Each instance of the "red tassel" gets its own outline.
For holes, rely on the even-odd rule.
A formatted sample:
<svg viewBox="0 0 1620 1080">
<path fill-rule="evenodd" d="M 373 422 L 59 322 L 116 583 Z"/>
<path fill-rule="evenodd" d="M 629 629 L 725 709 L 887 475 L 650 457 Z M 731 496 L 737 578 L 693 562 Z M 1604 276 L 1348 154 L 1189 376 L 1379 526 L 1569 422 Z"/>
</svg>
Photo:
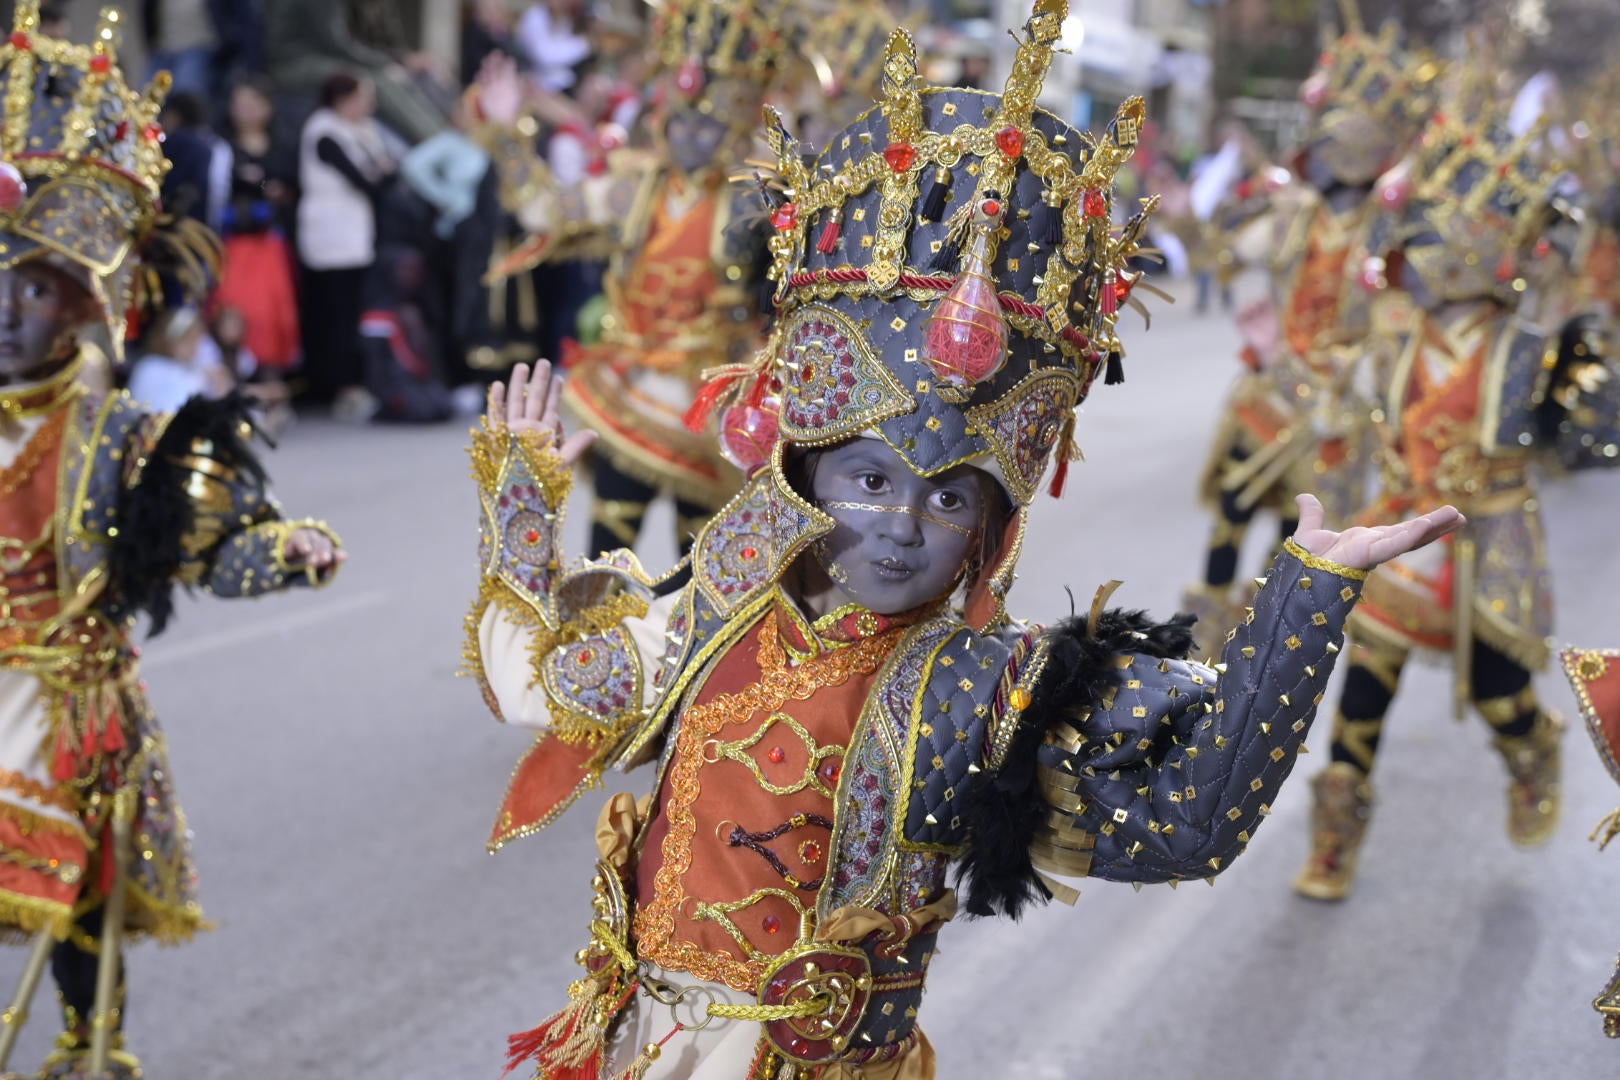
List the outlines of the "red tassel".
<svg viewBox="0 0 1620 1080">
<path fill-rule="evenodd" d="M 710 380 L 699 392 L 684 418 L 684 424 L 693 433 L 701 435 L 707 431 L 711 419 L 721 400 L 734 384 L 735 377 L 723 377 Z"/>
<path fill-rule="evenodd" d="M 1101 310 L 1104 314 L 1111 315 L 1117 313 L 1119 297 L 1116 282 L 1110 282 L 1102 286 L 1100 301 Z"/>
<path fill-rule="evenodd" d="M 98 755 L 100 740 L 94 714 L 90 714 L 86 719 L 85 729 L 80 749 L 80 761 L 87 764 Z"/>
<path fill-rule="evenodd" d="M 63 729 L 59 735 L 53 763 L 52 774 L 57 781 L 65 783 L 77 777 L 78 769 L 66 728 L 67 722 L 65 716 L 62 721 Z"/>
<path fill-rule="evenodd" d="M 554 1056 L 558 1048 L 565 1047 L 575 1036 L 581 1024 L 592 1022 L 602 998 L 593 998 L 586 1000 L 577 1000 L 544 1021 L 536 1028 L 509 1036 L 506 1067 L 502 1074 L 502 1080 L 520 1066 L 532 1061 L 539 1065 L 539 1073 L 549 1080 L 600 1080 L 605 1060 L 605 1045 L 598 1045 L 582 1058 L 566 1062 L 548 1060 L 548 1049 Z M 609 1002 L 615 1017 L 637 990 L 633 983 L 614 1004 Z"/>
<path fill-rule="evenodd" d="M 823 231 L 817 245 L 817 251 L 823 255 L 832 256 L 837 250 L 841 236 L 841 211 L 835 209 Z"/>
<path fill-rule="evenodd" d="M 1053 474 L 1053 478 L 1049 488 L 1050 495 L 1055 498 L 1062 498 L 1069 470 L 1069 462 L 1066 456 L 1060 456 Z"/>
<path fill-rule="evenodd" d="M 103 735 L 102 746 L 105 753 L 113 754 L 123 751 L 127 746 L 127 742 L 121 726 L 120 720 L 117 710 L 112 710 L 108 715 Z"/>
</svg>

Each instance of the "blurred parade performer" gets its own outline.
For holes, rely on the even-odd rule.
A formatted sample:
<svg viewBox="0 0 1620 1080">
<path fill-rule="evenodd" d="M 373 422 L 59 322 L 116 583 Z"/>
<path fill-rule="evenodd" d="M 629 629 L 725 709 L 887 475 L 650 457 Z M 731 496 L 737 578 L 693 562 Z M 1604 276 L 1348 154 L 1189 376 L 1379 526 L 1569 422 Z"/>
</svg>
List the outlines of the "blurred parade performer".
<svg viewBox="0 0 1620 1080">
<path fill-rule="evenodd" d="M 1565 649 L 1561 657 L 1565 672 L 1575 693 L 1581 713 L 1601 759 L 1612 777 L 1620 783 L 1620 650 Z M 1605 1035 L 1620 1039 L 1620 960 L 1616 970 L 1602 993 L 1593 1001 L 1593 1005 L 1603 1018 Z M 1620 832 L 1620 810 L 1616 810 L 1597 826 L 1591 837 L 1603 850 Z"/>
<path fill-rule="evenodd" d="M 1357 282 L 1373 211 L 1372 184 L 1405 150 L 1432 102 L 1428 94 L 1439 67 L 1398 47 L 1393 23 L 1375 37 L 1363 31 L 1352 3 L 1345 3 L 1346 32 L 1330 44 L 1301 92 L 1313 119 L 1296 161 L 1297 177 L 1274 168 L 1240 185 L 1225 213 L 1243 223 L 1230 243 L 1238 261 L 1267 266 L 1271 296 L 1240 315 L 1246 367 L 1218 414 L 1222 420 L 1201 483 L 1203 498 L 1216 515 L 1202 582 L 1186 591 L 1182 606 L 1212 624 L 1224 625 L 1241 612 L 1253 588 L 1246 578 L 1236 585 L 1243 539 L 1258 510 L 1278 512 L 1283 537 L 1294 531 L 1292 496 L 1303 489 L 1319 493 L 1331 524 L 1340 525 L 1366 501 L 1367 406 L 1352 386 L 1366 353 L 1367 295 Z"/>
<path fill-rule="evenodd" d="M 534 238 L 495 269 L 498 278 L 606 239 L 613 253 L 603 282 L 608 306 L 599 341 L 572 351 L 564 403 L 599 438 L 594 450 L 591 551 L 635 546 L 648 505 L 664 490 L 675 496 L 677 544 L 684 553 L 700 525 L 737 490 L 741 477 L 721 454 L 696 396 L 706 370 L 744 363 L 762 343 L 761 288 L 765 256 L 757 197 L 749 186 L 730 184 L 732 174 L 743 171 L 762 102 L 783 62 L 786 40 L 782 15 L 769 0 L 671 0 L 659 9 L 656 37 L 660 69 L 652 151 L 621 149 L 608 154 L 600 173 L 571 188 L 556 184 L 517 128 L 517 76 L 509 66 L 492 65 L 480 88 L 485 117 L 509 133 L 496 157 L 499 167 L 529 177 L 515 186 L 512 207 Z"/>
<path fill-rule="evenodd" d="M 1489 726 L 1509 774 L 1507 832 L 1516 845 L 1533 846 L 1548 841 L 1559 819 L 1562 723 L 1539 702 L 1531 678 L 1548 660 L 1552 594 L 1541 513 L 1530 468 L 1539 459 L 1555 458 L 1566 468 L 1613 466 L 1620 441 L 1620 384 L 1606 364 L 1598 336 L 1582 319 L 1557 326 L 1567 308 L 1572 222 L 1558 210 L 1561 179 L 1540 118 L 1508 115 L 1485 67 L 1464 72 L 1464 86 L 1431 120 L 1412 155 L 1378 182 L 1383 215 L 1364 273 L 1375 289 L 1374 318 L 1381 401 L 1382 491 L 1359 522 L 1389 521 L 1439 498 L 1456 503 L 1470 520 L 1447 544 L 1393 562 L 1369 577 L 1362 605 L 1351 619 L 1352 659 L 1334 725 L 1331 765 L 1314 779 L 1312 850 L 1295 888 L 1312 899 L 1339 900 L 1349 894 L 1373 803 L 1369 778 L 1404 665 L 1414 650 L 1449 656 L 1456 715 L 1470 703 Z"/>
<path fill-rule="evenodd" d="M 851 121 L 867 110 L 880 92 L 883 73 L 883 54 L 889 37 L 900 25 L 886 4 L 852 0 L 835 0 L 826 4 L 807 3 L 796 6 L 807 42 L 807 58 L 815 77 L 803 80 L 796 106 L 800 127 L 799 138 L 807 153 L 819 152 Z"/>
<path fill-rule="evenodd" d="M 1118 375 L 1117 309 L 1136 278 L 1127 268 L 1153 201 L 1115 232 L 1112 182 L 1135 148 L 1144 108 L 1133 98 L 1097 139 L 1034 107 L 1067 11 L 1061 0 L 1039 0 L 1001 95 L 922 85 L 910 36 L 898 30 L 885 50 L 883 99 L 809 163 L 773 111 L 766 119 L 782 194 L 769 213 L 780 325 L 752 367 L 721 376 L 722 437 L 750 477 L 697 537 L 690 583 L 663 598 L 625 550 L 562 571 L 558 523 L 589 431 L 564 439 L 549 368 L 496 387 L 471 449 L 483 507 L 482 590 L 469 619 L 468 661 L 497 717 L 542 730 L 513 776 L 490 847 L 544 828 L 609 769 L 658 761 L 653 792 L 612 796 L 600 821 L 593 923 L 565 1009 L 511 1043 L 511 1067 L 537 1062 L 536 1077 L 926 1079 L 936 1065 L 916 1018 L 937 935 L 959 906 L 947 875 L 955 862 L 967 912 L 1018 914 L 1035 903 L 1078 896 L 1058 875 L 1156 883 L 1213 877 L 1244 849 L 1296 759 L 1368 567 L 1450 531 L 1461 519 L 1449 508 L 1396 526 L 1336 534 L 1321 527 L 1321 505 L 1302 496 L 1302 522 L 1216 668 L 1189 662 L 1190 618 L 1158 624 L 1140 612 L 1105 610 L 1113 585 L 1100 589 L 1089 613 L 1046 631 L 1009 618 L 1003 604 L 1047 466 L 1059 491 L 1073 450 L 1074 410 L 1100 374 Z"/>
<path fill-rule="evenodd" d="M 158 633 L 172 616 L 174 585 L 241 597 L 328 579 L 342 560 L 333 535 L 319 523 L 284 521 L 246 442 L 245 403 L 193 399 L 173 415 L 142 413 L 124 393 L 103 398 L 80 381 L 94 348 L 80 339 L 100 326 L 116 347 L 161 252 L 200 277 L 211 245 L 190 226 L 160 232 L 159 186 L 167 168 L 156 118 L 169 82 L 163 75 L 143 94 L 129 88 L 117 64 L 119 13 L 104 11 L 92 45 L 74 44 L 39 33 L 37 2 L 22 0 L 0 58 L 6 108 L 0 124 L 0 461 L 0 854 L 0 924 L 34 936 L 22 984 L 0 1020 L 0 1072 L 47 965 L 59 986 L 65 1029 L 41 1076 L 136 1077 L 140 1067 L 122 1047 L 124 941 L 142 937 L 181 942 L 205 925 L 197 902 L 187 823 L 175 796 L 165 740 L 142 689 L 132 634 L 142 612 Z"/>
</svg>

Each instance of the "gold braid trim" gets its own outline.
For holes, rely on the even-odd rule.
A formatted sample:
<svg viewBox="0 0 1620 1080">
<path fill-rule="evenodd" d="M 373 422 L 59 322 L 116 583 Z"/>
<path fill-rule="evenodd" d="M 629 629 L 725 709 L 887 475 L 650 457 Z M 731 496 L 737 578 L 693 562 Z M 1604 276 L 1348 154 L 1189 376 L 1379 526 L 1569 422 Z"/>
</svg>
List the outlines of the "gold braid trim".
<svg viewBox="0 0 1620 1080">
<path fill-rule="evenodd" d="M 0 789 L 7 789 L 38 803 L 71 814 L 81 813 L 78 802 L 68 790 L 63 787 L 37 781 L 21 773 L 0 768 Z M 83 836 L 82 830 L 51 818 L 35 815 L 0 799 L 0 814 L 32 829 L 43 829 Z"/>
<path fill-rule="evenodd" d="M 1368 577 L 1370 570 L 1349 567 L 1318 556 L 1308 551 L 1290 536 L 1284 543 L 1285 549 L 1308 568 L 1333 574 L 1357 581 L 1363 581 Z"/>
</svg>

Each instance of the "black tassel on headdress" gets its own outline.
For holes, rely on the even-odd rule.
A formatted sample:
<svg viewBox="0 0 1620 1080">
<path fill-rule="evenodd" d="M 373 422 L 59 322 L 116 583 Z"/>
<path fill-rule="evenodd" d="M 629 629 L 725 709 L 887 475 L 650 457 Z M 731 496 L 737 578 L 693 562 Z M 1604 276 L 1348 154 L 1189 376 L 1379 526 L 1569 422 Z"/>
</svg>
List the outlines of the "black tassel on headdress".
<svg viewBox="0 0 1620 1080">
<path fill-rule="evenodd" d="M 941 166 L 935 171 L 931 185 L 926 195 L 918 217 L 923 221 L 936 222 L 943 220 L 945 209 L 951 190 L 952 174 L 949 168 Z"/>
<path fill-rule="evenodd" d="M 1054 206 L 1043 197 L 1041 208 L 1037 211 L 1038 217 L 1030 231 L 1036 242 L 1050 248 L 1058 248 L 1063 242 L 1064 237 L 1063 220 L 1063 210 L 1061 206 Z"/>
<path fill-rule="evenodd" d="M 1000 913 L 1016 918 L 1031 904 L 1051 899 L 1030 858 L 1030 844 L 1051 812 L 1036 783 L 1037 758 L 1049 729 L 1072 720 L 1076 711 L 1098 706 L 1108 691 L 1119 684 L 1120 670 L 1111 659 L 1118 652 L 1135 652 L 1158 658 L 1183 659 L 1193 647 L 1192 616 L 1180 616 L 1167 623 L 1156 623 L 1143 612 L 1112 610 L 1102 614 L 1093 633 L 1085 616 L 1075 616 L 1048 630 L 1043 638 L 1050 653 L 1044 677 L 1037 682 L 1003 765 L 994 773 L 982 773 L 966 803 L 964 818 L 970 831 L 970 846 L 957 871 L 957 883 L 964 896 L 964 910 L 975 917 Z"/>
<path fill-rule="evenodd" d="M 1117 350 L 1112 350 L 1107 356 L 1104 381 L 1105 385 L 1121 385 L 1125 380 L 1122 363 L 1122 354 Z"/>
</svg>

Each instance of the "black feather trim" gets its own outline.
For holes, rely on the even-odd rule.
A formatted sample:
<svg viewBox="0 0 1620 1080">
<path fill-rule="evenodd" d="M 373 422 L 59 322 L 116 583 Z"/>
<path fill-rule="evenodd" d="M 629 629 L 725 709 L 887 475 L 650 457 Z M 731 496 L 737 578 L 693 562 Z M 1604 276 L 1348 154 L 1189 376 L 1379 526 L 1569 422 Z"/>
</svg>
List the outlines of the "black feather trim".
<svg viewBox="0 0 1620 1080">
<path fill-rule="evenodd" d="M 1136 652 L 1159 658 L 1183 658 L 1193 649 L 1192 616 L 1181 615 L 1164 624 L 1152 621 L 1144 612 L 1111 610 L 1100 617 L 1095 635 L 1088 635 L 1088 617 L 1075 616 L 1048 630 L 1042 640 L 1050 655 L 1000 770 L 982 774 L 965 802 L 964 815 L 970 834 L 970 848 L 956 869 L 965 911 L 972 916 L 1004 914 L 1017 919 L 1029 905 L 1051 899 L 1034 868 L 1028 848 L 1050 811 L 1036 785 L 1037 757 L 1048 730 L 1083 708 L 1095 707 L 1119 680 L 1119 670 L 1110 659 L 1118 652 Z"/>
<path fill-rule="evenodd" d="M 238 392 L 218 401 L 199 396 L 189 399 L 177 412 L 148 456 L 138 485 L 124 493 L 119 516 L 121 524 L 110 550 L 110 591 L 118 615 L 144 611 L 151 617 L 151 636 L 161 633 L 173 615 L 173 583 L 186 558 L 182 543 L 195 526 L 195 505 L 186 492 L 187 469 L 180 462 L 200 440 L 211 444 L 210 457 L 234 469 L 243 483 L 263 485 L 266 474 L 243 433 L 245 424 L 250 431 L 252 400 Z"/>
</svg>

